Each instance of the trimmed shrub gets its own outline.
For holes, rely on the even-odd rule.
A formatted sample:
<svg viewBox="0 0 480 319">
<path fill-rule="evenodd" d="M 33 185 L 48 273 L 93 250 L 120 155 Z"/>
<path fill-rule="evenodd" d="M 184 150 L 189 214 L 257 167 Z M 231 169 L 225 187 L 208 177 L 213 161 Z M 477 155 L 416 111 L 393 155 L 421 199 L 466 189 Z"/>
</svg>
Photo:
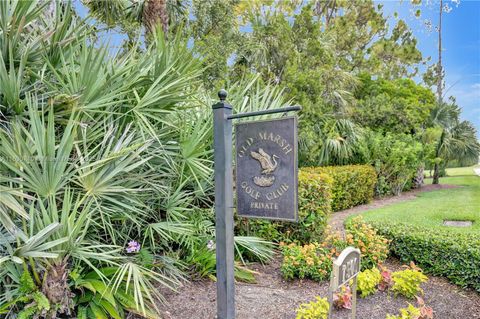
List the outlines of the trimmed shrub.
<svg viewBox="0 0 480 319">
<path fill-rule="evenodd" d="M 325 174 L 300 171 L 298 177 L 298 190 L 299 218 L 298 223 L 284 222 L 277 222 L 264 220 L 248 219 L 241 219 L 237 224 L 238 229 L 241 234 L 258 236 L 271 241 L 288 243 L 292 242 L 307 243 L 313 241 L 319 241 L 323 235 L 327 222 L 328 217 L 331 212 L 331 193 L 333 182 L 332 178 Z"/>
<path fill-rule="evenodd" d="M 367 203 L 373 199 L 374 195 L 375 185 L 377 181 L 377 176 L 374 168 L 369 165 L 348 165 L 344 166 L 312 167 L 301 169 L 306 172 L 322 173 L 331 176 L 333 180 L 332 191 L 332 211 L 338 211 L 362 204 Z"/>
<path fill-rule="evenodd" d="M 300 171 L 298 178 L 299 185 L 298 189 L 299 205 L 299 220 L 298 227 L 293 227 L 292 231 L 294 232 L 297 239 L 302 242 L 309 242 L 313 240 L 318 240 L 323 236 L 327 223 L 328 218 L 331 212 L 332 202 L 332 196 L 333 180 L 329 175 Z"/>
<path fill-rule="evenodd" d="M 402 262 L 408 262 L 412 260 L 418 265 L 427 273 L 435 275 L 445 276 L 454 283 L 463 287 L 471 287 L 480 293 L 480 235 L 476 234 L 463 234 L 446 231 L 433 230 L 421 227 L 402 224 L 397 224 L 391 225 L 380 223 L 373 223 L 380 233 L 390 239 L 390 251 L 399 258 Z"/>
</svg>

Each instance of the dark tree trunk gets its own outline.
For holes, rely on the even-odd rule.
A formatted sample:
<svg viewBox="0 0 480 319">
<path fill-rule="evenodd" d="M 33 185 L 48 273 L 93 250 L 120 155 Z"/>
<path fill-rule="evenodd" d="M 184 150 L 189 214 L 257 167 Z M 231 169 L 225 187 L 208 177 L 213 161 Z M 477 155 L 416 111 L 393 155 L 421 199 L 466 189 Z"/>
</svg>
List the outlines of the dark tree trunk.
<svg viewBox="0 0 480 319">
<path fill-rule="evenodd" d="M 55 263 L 50 267 L 46 271 L 42 286 L 42 292 L 48 299 L 51 305 L 54 305 L 56 309 L 52 309 L 52 318 L 55 318 L 55 313 L 70 315 L 73 308 L 73 301 L 72 299 L 74 296 L 70 290 L 68 283 L 68 271 L 66 260 L 59 263 Z"/>
<path fill-rule="evenodd" d="M 424 183 L 424 166 L 422 163 L 417 169 L 416 175 L 415 175 L 414 179 L 414 183 L 413 187 L 416 188 L 421 188 Z"/>
<path fill-rule="evenodd" d="M 436 148 L 435 156 L 436 156 L 435 160 L 434 171 L 433 180 L 433 184 L 439 184 L 440 170 L 441 169 L 439 160 L 444 141 L 445 137 L 445 130 L 442 130 L 442 132 Z"/>
<path fill-rule="evenodd" d="M 434 168 L 433 180 L 432 184 L 439 184 L 440 170 L 440 165 L 437 163 L 435 163 Z"/>
<path fill-rule="evenodd" d="M 145 2 L 145 7 L 143 11 L 143 23 L 145 27 L 147 36 L 153 33 L 157 25 L 161 25 L 162 28 L 165 35 L 166 36 L 168 32 L 169 21 L 168 17 L 167 6 L 167 0 L 149 0 Z"/>
</svg>

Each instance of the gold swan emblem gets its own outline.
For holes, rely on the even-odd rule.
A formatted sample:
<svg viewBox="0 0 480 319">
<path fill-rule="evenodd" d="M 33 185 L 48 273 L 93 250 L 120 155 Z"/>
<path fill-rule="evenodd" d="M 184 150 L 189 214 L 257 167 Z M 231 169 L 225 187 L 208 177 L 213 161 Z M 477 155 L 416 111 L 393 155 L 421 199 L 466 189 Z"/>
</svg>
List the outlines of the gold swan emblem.
<svg viewBox="0 0 480 319">
<path fill-rule="evenodd" d="M 253 151 L 251 152 L 251 156 L 255 159 L 259 161 L 262 169 L 262 174 L 270 174 L 277 168 L 278 164 L 277 160 L 278 156 L 276 155 L 271 156 L 265 152 L 262 148 L 259 148 L 258 152 Z"/>
</svg>

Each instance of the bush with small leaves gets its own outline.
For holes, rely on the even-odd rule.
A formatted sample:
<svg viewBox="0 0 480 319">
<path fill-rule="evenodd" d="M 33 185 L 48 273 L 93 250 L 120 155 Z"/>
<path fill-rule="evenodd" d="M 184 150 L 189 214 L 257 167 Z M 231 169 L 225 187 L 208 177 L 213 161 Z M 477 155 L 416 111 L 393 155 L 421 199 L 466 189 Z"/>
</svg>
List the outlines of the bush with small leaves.
<svg viewBox="0 0 480 319">
<path fill-rule="evenodd" d="M 472 232 L 470 233 L 461 233 L 445 230 L 439 231 L 435 229 L 429 229 L 425 227 L 402 224 L 380 222 L 376 222 L 372 224 L 378 231 L 382 235 L 390 239 L 390 251 L 403 262 L 407 262 L 413 260 L 427 272 L 433 275 L 446 277 L 452 282 L 462 287 L 471 287 L 480 293 L 480 275 L 479 271 L 480 257 L 480 234 Z"/>
<path fill-rule="evenodd" d="M 308 278 L 319 281 L 328 279 L 332 268 L 332 255 L 330 250 L 323 248 L 317 243 L 313 243 L 302 246 L 293 243 L 288 245 L 281 245 L 283 256 L 283 262 L 281 267 L 281 271 L 284 278 L 288 279 L 299 278 L 301 279 Z"/>
<path fill-rule="evenodd" d="M 361 270 L 374 268 L 385 261 L 389 252 L 388 246 L 389 242 L 386 238 L 378 234 L 376 229 L 364 221 L 362 217 L 358 216 L 348 221 L 346 225 L 346 239 L 347 245 L 357 247 L 361 252 Z"/>
<path fill-rule="evenodd" d="M 333 183 L 331 191 L 332 195 L 332 211 L 338 211 L 369 202 L 373 199 L 374 195 L 375 184 L 377 183 L 377 175 L 374 168 L 370 165 L 344 165 L 342 166 L 314 167 L 306 167 L 302 168 L 302 171 L 329 175 L 333 179 Z"/>
<path fill-rule="evenodd" d="M 360 293 L 360 296 L 363 298 L 369 295 L 374 294 L 377 290 L 377 285 L 381 282 L 382 278 L 380 271 L 376 268 L 368 269 L 363 271 L 358 274 L 357 281 L 357 288 Z"/>
<path fill-rule="evenodd" d="M 316 301 L 312 301 L 308 303 L 301 304 L 297 310 L 296 315 L 296 319 L 327 319 L 328 315 L 329 308 L 329 304 L 326 298 L 321 298 L 317 296 Z"/>
</svg>

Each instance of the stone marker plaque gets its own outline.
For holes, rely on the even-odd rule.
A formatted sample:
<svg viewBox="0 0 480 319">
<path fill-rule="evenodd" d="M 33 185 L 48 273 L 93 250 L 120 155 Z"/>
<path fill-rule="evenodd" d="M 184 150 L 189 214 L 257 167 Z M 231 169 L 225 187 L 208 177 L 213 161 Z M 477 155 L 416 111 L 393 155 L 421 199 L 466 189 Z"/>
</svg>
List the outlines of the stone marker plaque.
<svg viewBox="0 0 480 319">
<path fill-rule="evenodd" d="M 237 212 L 239 216 L 291 221 L 297 221 L 297 183 L 297 121 L 296 116 L 284 117 L 278 119 L 239 123 L 235 125 L 236 133 L 236 186 Z"/>
<path fill-rule="evenodd" d="M 333 262 L 328 298 L 329 300 L 329 313 L 328 318 L 331 318 L 333 306 L 333 295 L 341 286 L 348 284 L 352 279 L 353 283 L 351 289 L 352 296 L 351 319 L 356 319 L 356 299 L 357 281 L 357 277 L 360 271 L 361 263 L 360 258 L 362 257 L 359 249 L 352 247 L 346 247 L 341 253 Z"/>
<path fill-rule="evenodd" d="M 356 276 L 360 271 L 360 251 L 352 247 L 347 247 L 339 256 L 334 262 L 333 265 L 332 275 L 333 275 L 332 285 L 334 290 L 349 282 L 349 280 Z"/>
</svg>

